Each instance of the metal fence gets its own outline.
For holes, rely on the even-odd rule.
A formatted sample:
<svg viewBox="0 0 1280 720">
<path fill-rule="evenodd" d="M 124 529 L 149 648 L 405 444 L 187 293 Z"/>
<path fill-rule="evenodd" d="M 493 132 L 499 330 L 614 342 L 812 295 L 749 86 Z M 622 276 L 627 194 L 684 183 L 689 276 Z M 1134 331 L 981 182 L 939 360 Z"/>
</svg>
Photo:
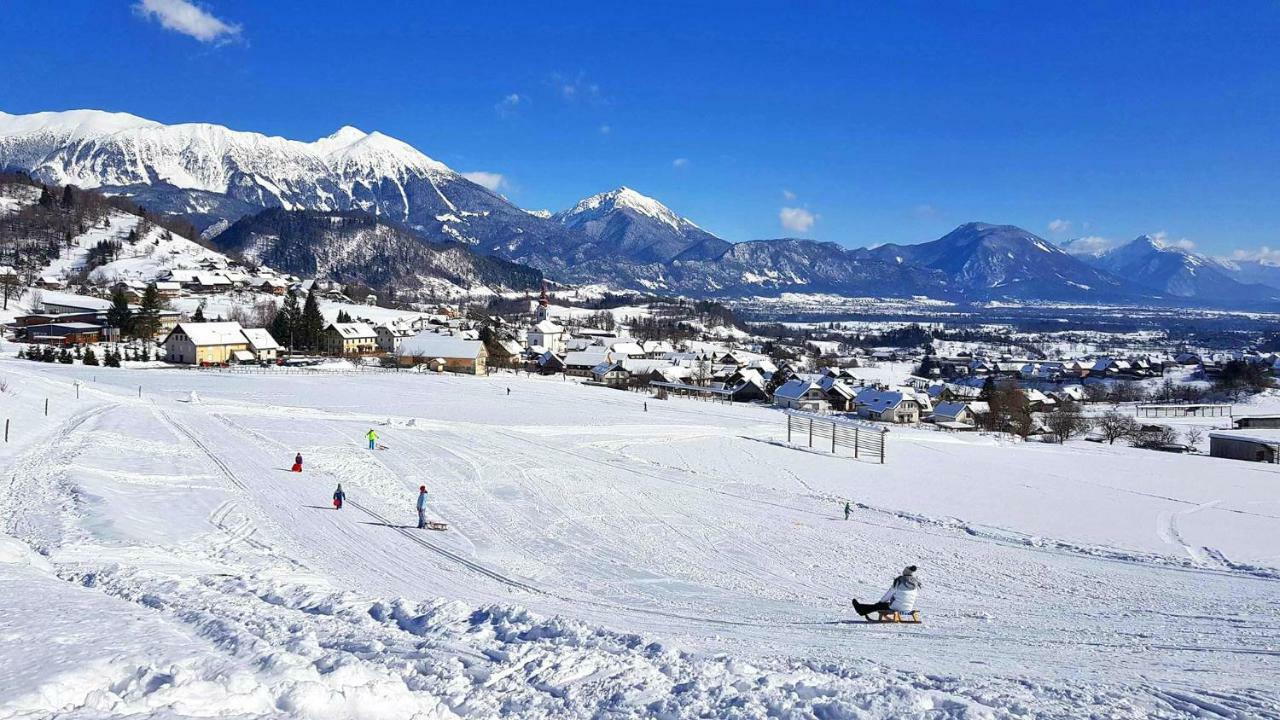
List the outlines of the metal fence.
<svg viewBox="0 0 1280 720">
<path fill-rule="evenodd" d="M 1233 417 L 1233 406 L 1229 404 L 1140 404 L 1135 406 L 1135 416 L 1143 418 L 1213 417 Z"/>
<path fill-rule="evenodd" d="M 793 444 L 793 437 L 797 436 L 811 448 L 829 449 L 834 454 L 841 448 L 852 449 L 854 458 L 878 460 L 882 465 L 885 461 L 885 437 L 887 430 L 879 426 L 851 419 L 826 416 L 798 411 L 786 410 L 788 444 Z"/>
</svg>

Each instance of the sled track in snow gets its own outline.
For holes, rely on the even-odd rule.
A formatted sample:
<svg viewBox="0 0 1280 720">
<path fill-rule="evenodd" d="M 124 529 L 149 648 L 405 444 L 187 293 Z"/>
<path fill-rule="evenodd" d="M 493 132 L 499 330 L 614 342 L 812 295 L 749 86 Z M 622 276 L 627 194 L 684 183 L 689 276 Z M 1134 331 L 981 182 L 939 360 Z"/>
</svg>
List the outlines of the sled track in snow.
<svg viewBox="0 0 1280 720">
<path fill-rule="evenodd" d="M 409 529 L 398 526 L 389 519 L 372 509 L 352 500 L 347 500 L 346 503 L 373 518 L 394 529 L 403 536 L 422 547 L 465 567 L 477 573 L 510 587 L 535 594 L 546 595 L 550 594 L 538 588 L 497 572 L 428 541 Z"/>
</svg>

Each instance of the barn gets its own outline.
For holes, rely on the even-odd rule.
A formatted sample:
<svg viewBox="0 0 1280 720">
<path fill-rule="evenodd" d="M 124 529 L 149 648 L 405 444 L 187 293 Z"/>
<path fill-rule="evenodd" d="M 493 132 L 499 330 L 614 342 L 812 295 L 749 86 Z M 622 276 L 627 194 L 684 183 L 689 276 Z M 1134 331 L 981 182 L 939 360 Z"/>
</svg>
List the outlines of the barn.
<svg viewBox="0 0 1280 720">
<path fill-rule="evenodd" d="M 1280 429 L 1264 429 L 1262 430 L 1239 430 L 1228 432 L 1210 432 L 1210 455 L 1215 457 L 1269 463 L 1280 463 Z"/>
</svg>

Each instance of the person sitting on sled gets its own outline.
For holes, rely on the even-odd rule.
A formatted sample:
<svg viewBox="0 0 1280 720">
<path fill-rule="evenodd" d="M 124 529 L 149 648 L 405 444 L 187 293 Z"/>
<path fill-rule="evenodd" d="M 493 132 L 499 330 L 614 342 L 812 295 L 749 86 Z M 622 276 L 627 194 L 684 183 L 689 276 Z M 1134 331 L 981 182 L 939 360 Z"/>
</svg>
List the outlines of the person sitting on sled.
<svg viewBox="0 0 1280 720">
<path fill-rule="evenodd" d="M 872 613 L 878 613 L 883 617 L 890 613 L 909 614 L 914 612 L 917 595 L 922 584 L 915 575 L 918 566 L 912 565 L 906 567 L 900 576 L 894 579 L 892 585 L 879 602 L 871 604 L 860 604 L 855 597 L 852 601 L 853 607 L 858 614 L 864 617 Z"/>
<path fill-rule="evenodd" d="M 333 495 L 333 502 L 335 509 L 340 510 L 345 500 L 345 494 L 339 482 L 336 490 Z"/>
</svg>

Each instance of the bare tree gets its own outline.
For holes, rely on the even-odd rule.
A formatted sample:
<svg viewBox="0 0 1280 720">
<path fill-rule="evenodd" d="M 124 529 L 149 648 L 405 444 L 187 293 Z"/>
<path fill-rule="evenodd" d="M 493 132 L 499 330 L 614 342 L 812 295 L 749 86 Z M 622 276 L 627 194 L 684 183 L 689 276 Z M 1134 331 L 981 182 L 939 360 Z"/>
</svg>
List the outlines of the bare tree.
<svg viewBox="0 0 1280 720">
<path fill-rule="evenodd" d="M 1045 422 L 1052 436 L 1060 443 L 1083 433 L 1088 429 L 1089 425 L 1076 403 L 1069 401 L 1063 401 L 1056 410 L 1045 415 Z"/>
<path fill-rule="evenodd" d="M 1155 448 L 1165 445 L 1177 443 L 1179 433 L 1172 427 L 1165 425 L 1148 425 L 1139 428 L 1130 438 L 1130 442 L 1134 447 L 1149 448 Z"/>
<path fill-rule="evenodd" d="M 1202 441 L 1204 434 L 1203 428 L 1199 426 L 1191 426 L 1184 431 L 1184 438 L 1187 445 L 1196 446 Z"/>
<path fill-rule="evenodd" d="M 1138 424 L 1134 418 L 1121 413 L 1115 409 L 1111 409 L 1098 418 L 1095 424 L 1097 430 L 1109 444 L 1113 444 L 1117 440 L 1133 437 L 1137 434 Z"/>
<path fill-rule="evenodd" d="M 20 299 L 22 292 L 22 286 L 19 276 L 15 273 L 11 273 L 0 276 L 0 294 L 3 298 L 3 309 L 7 310 L 10 299 Z"/>
</svg>

